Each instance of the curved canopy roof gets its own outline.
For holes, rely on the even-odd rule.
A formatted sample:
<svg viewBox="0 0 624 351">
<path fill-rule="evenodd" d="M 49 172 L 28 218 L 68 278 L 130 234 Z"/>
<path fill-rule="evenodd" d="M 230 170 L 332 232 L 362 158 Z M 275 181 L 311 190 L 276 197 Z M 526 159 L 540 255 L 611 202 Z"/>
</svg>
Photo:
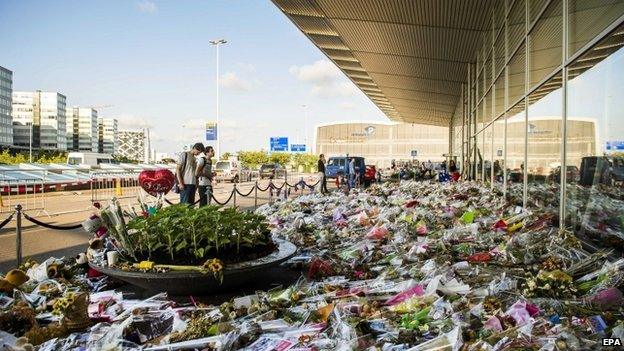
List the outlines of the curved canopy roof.
<svg viewBox="0 0 624 351">
<path fill-rule="evenodd" d="M 468 63 L 473 63 L 485 32 L 490 33 L 493 0 L 272 0 L 312 42 L 318 47 L 392 120 L 433 125 L 448 126 L 461 94 L 461 85 L 467 78 Z"/>
</svg>

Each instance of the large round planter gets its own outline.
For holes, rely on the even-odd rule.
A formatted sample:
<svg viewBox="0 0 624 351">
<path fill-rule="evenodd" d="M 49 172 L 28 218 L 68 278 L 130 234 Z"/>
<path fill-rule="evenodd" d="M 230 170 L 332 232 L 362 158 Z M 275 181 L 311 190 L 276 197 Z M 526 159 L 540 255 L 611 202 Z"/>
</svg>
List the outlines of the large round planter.
<svg viewBox="0 0 624 351">
<path fill-rule="evenodd" d="M 274 240 L 278 249 L 266 256 L 254 260 L 241 262 L 225 265 L 223 272 L 223 282 L 220 284 L 211 273 L 206 274 L 190 271 L 186 272 L 182 271 L 156 272 L 126 271 L 116 268 L 104 267 L 89 263 L 92 268 L 102 273 L 135 286 L 142 288 L 148 291 L 165 291 L 171 295 L 205 294 L 225 291 L 241 285 L 258 278 L 262 272 L 287 260 L 294 255 L 297 247 L 288 241 Z"/>
</svg>

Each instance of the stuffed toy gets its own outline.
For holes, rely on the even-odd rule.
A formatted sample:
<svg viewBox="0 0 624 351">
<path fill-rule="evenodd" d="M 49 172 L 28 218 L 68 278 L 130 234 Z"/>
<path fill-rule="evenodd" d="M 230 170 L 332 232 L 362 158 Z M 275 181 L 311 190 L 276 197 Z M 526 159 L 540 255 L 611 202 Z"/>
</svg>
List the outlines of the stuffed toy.
<svg viewBox="0 0 624 351">
<path fill-rule="evenodd" d="M 0 280 L 0 292 L 6 293 L 10 295 L 13 291 L 24 283 L 30 279 L 27 274 L 21 270 L 17 269 L 12 269 L 14 270 L 9 271 L 5 277 Z"/>
<path fill-rule="evenodd" d="M 87 232 L 95 235 L 98 237 L 102 237 L 107 233 L 107 229 L 104 225 L 100 217 L 94 214 L 82 223 L 83 229 Z"/>
</svg>

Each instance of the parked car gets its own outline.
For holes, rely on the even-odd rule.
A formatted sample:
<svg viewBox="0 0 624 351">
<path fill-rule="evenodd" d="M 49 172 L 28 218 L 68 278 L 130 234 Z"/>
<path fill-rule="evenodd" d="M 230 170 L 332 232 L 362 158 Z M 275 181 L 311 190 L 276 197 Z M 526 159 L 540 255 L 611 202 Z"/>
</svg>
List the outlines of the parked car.
<svg viewBox="0 0 624 351">
<path fill-rule="evenodd" d="M 346 176 L 349 172 L 348 165 L 351 159 L 355 159 L 355 170 L 360 176 L 359 182 L 363 184 L 364 176 L 364 172 L 366 168 L 365 161 L 364 157 L 352 157 L 340 156 L 338 157 L 329 157 L 326 165 L 326 169 L 325 173 L 327 178 L 335 178 L 341 176 Z"/>
<path fill-rule="evenodd" d="M 271 163 L 269 164 L 265 164 L 261 165 L 259 172 L 260 179 L 268 178 L 272 179 L 284 177 L 285 173 L 285 169 L 279 164 L 275 163 Z"/>
<path fill-rule="evenodd" d="M 366 165 L 364 177 L 364 182 L 365 186 L 369 186 L 372 182 L 373 183 L 377 181 L 377 173 L 376 166 L 374 165 Z"/>
<path fill-rule="evenodd" d="M 571 182 L 578 182 L 580 177 L 580 172 L 578 167 L 573 165 L 569 165 L 571 166 L 566 166 L 566 181 L 570 183 Z M 556 182 L 561 182 L 561 166 L 557 166 L 556 168 L 552 170 L 549 176 L 549 180 Z"/>
<path fill-rule="evenodd" d="M 226 161 L 218 161 L 215 166 L 216 180 L 219 181 L 224 181 L 239 182 L 239 173 L 240 165 L 238 161 L 224 160 Z"/>
</svg>

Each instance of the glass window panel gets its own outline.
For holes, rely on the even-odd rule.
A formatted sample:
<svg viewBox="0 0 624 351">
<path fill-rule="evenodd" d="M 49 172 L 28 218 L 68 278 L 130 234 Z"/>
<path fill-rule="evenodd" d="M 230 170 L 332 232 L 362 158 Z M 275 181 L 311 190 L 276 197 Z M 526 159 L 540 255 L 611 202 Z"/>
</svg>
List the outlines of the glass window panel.
<svg viewBox="0 0 624 351">
<path fill-rule="evenodd" d="M 476 170 L 476 180 L 478 181 L 482 181 L 483 179 L 483 163 L 484 159 L 483 148 L 483 132 L 480 133 L 476 135 L 476 158 L 475 162 Z"/>
<path fill-rule="evenodd" d="M 529 96 L 527 135 L 527 146 L 528 197 L 527 202 L 528 207 L 536 206 L 545 207 L 558 213 L 559 199 L 559 186 L 554 173 L 561 164 L 562 120 L 561 72 L 559 73 Z M 547 204 L 541 203 L 536 195 L 545 193 L 552 197 L 552 201 Z"/>
<path fill-rule="evenodd" d="M 612 52 L 605 58 L 595 60 L 595 50 L 591 50 L 572 64 L 568 70 L 568 105 L 566 125 L 566 224 L 574 228 L 577 233 L 587 237 L 599 245 L 624 249 L 624 223 L 621 219 L 624 212 L 624 200 L 622 189 L 624 182 L 624 51 L 621 38 L 619 46 L 611 48 Z M 598 43 L 597 48 L 613 41 L 613 37 L 607 37 L 602 43 Z M 624 30 L 622 25 L 616 32 Z"/>
<path fill-rule="evenodd" d="M 495 76 L 501 72 L 504 67 L 505 63 L 505 44 L 504 40 L 506 40 L 502 32 L 498 37 L 496 41 L 494 55 Z"/>
<path fill-rule="evenodd" d="M 484 125 L 487 124 L 492 121 L 492 90 L 490 90 L 486 95 L 486 96 L 483 102 L 484 109 L 483 120 Z"/>
<path fill-rule="evenodd" d="M 509 74 L 508 97 L 508 102 L 512 107 L 517 101 L 517 100 L 523 96 L 525 91 L 525 60 L 526 56 L 525 49 L 524 43 L 514 55 L 510 61 L 508 70 Z"/>
<path fill-rule="evenodd" d="M 502 183 L 504 178 L 505 161 L 504 156 L 504 140 L 505 120 L 503 116 L 495 121 L 492 125 L 493 143 L 493 162 L 494 178 L 496 183 Z"/>
<path fill-rule="evenodd" d="M 518 0 L 514 2 L 508 20 L 508 29 L 507 31 L 509 48 L 512 50 L 518 45 L 524 36 L 525 32 L 525 4 L 524 0 Z"/>
<path fill-rule="evenodd" d="M 540 13 L 540 12 L 548 2 L 548 0 L 529 0 L 529 9 L 528 7 L 529 15 L 529 23 L 533 23 L 537 18 L 537 17 Z"/>
<path fill-rule="evenodd" d="M 486 61 L 484 68 L 485 83 L 484 90 L 488 89 L 492 83 L 492 61 L 490 57 L 489 59 L 489 55 L 491 55 L 491 51 L 488 55 L 488 59 Z"/>
<path fill-rule="evenodd" d="M 529 36 L 529 67 L 530 87 L 534 86 L 540 82 L 562 64 L 562 7 L 561 0 L 553 0 L 535 26 Z"/>
<path fill-rule="evenodd" d="M 478 107 L 477 105 L 476 118 L 476 132 L 481 131 L 484 125 L 483 108 L 483 101 L 479 103 Z"/>
<path fill-rule="evenodd" d="M 495 33 L 497 33 L 503 28 L 505 16 L 505 5 L 504 1 L 496 1 L 494 5 L 494 29 Z M 504 39 L 504 33 L 501 33 L 501 34 Z"/>
<path fill-rule="evenodd" d="M 572 55 L 580 49 L 614 21 L 624 14 L 624 0 L 568 0 L 568 16 L 569 21 L 568 30 L 568 38 L 569 42 L 568 49 L 568 55 Z"/>
<path fill-rule="evenodd" d="M 504 103 L 505 105 L 505 75 L 501 74 L 497 80 L 496 80 L 494 88 L 495 88 L 495 100 L 494 104 L 495 108 L 495 112 L 494 117 L 497 117 L 504 112 L 505 108 Z"/>
<path fill-rule="evenodd" d="M 484 149 L 483 153 L 485 173 L 484 174 L 484 183 L 491 183 L 492 167 L 492 140 L 493 142 L 492 135 L 492 125 L 490 124 L 484 131 Z"/>
</svg>

